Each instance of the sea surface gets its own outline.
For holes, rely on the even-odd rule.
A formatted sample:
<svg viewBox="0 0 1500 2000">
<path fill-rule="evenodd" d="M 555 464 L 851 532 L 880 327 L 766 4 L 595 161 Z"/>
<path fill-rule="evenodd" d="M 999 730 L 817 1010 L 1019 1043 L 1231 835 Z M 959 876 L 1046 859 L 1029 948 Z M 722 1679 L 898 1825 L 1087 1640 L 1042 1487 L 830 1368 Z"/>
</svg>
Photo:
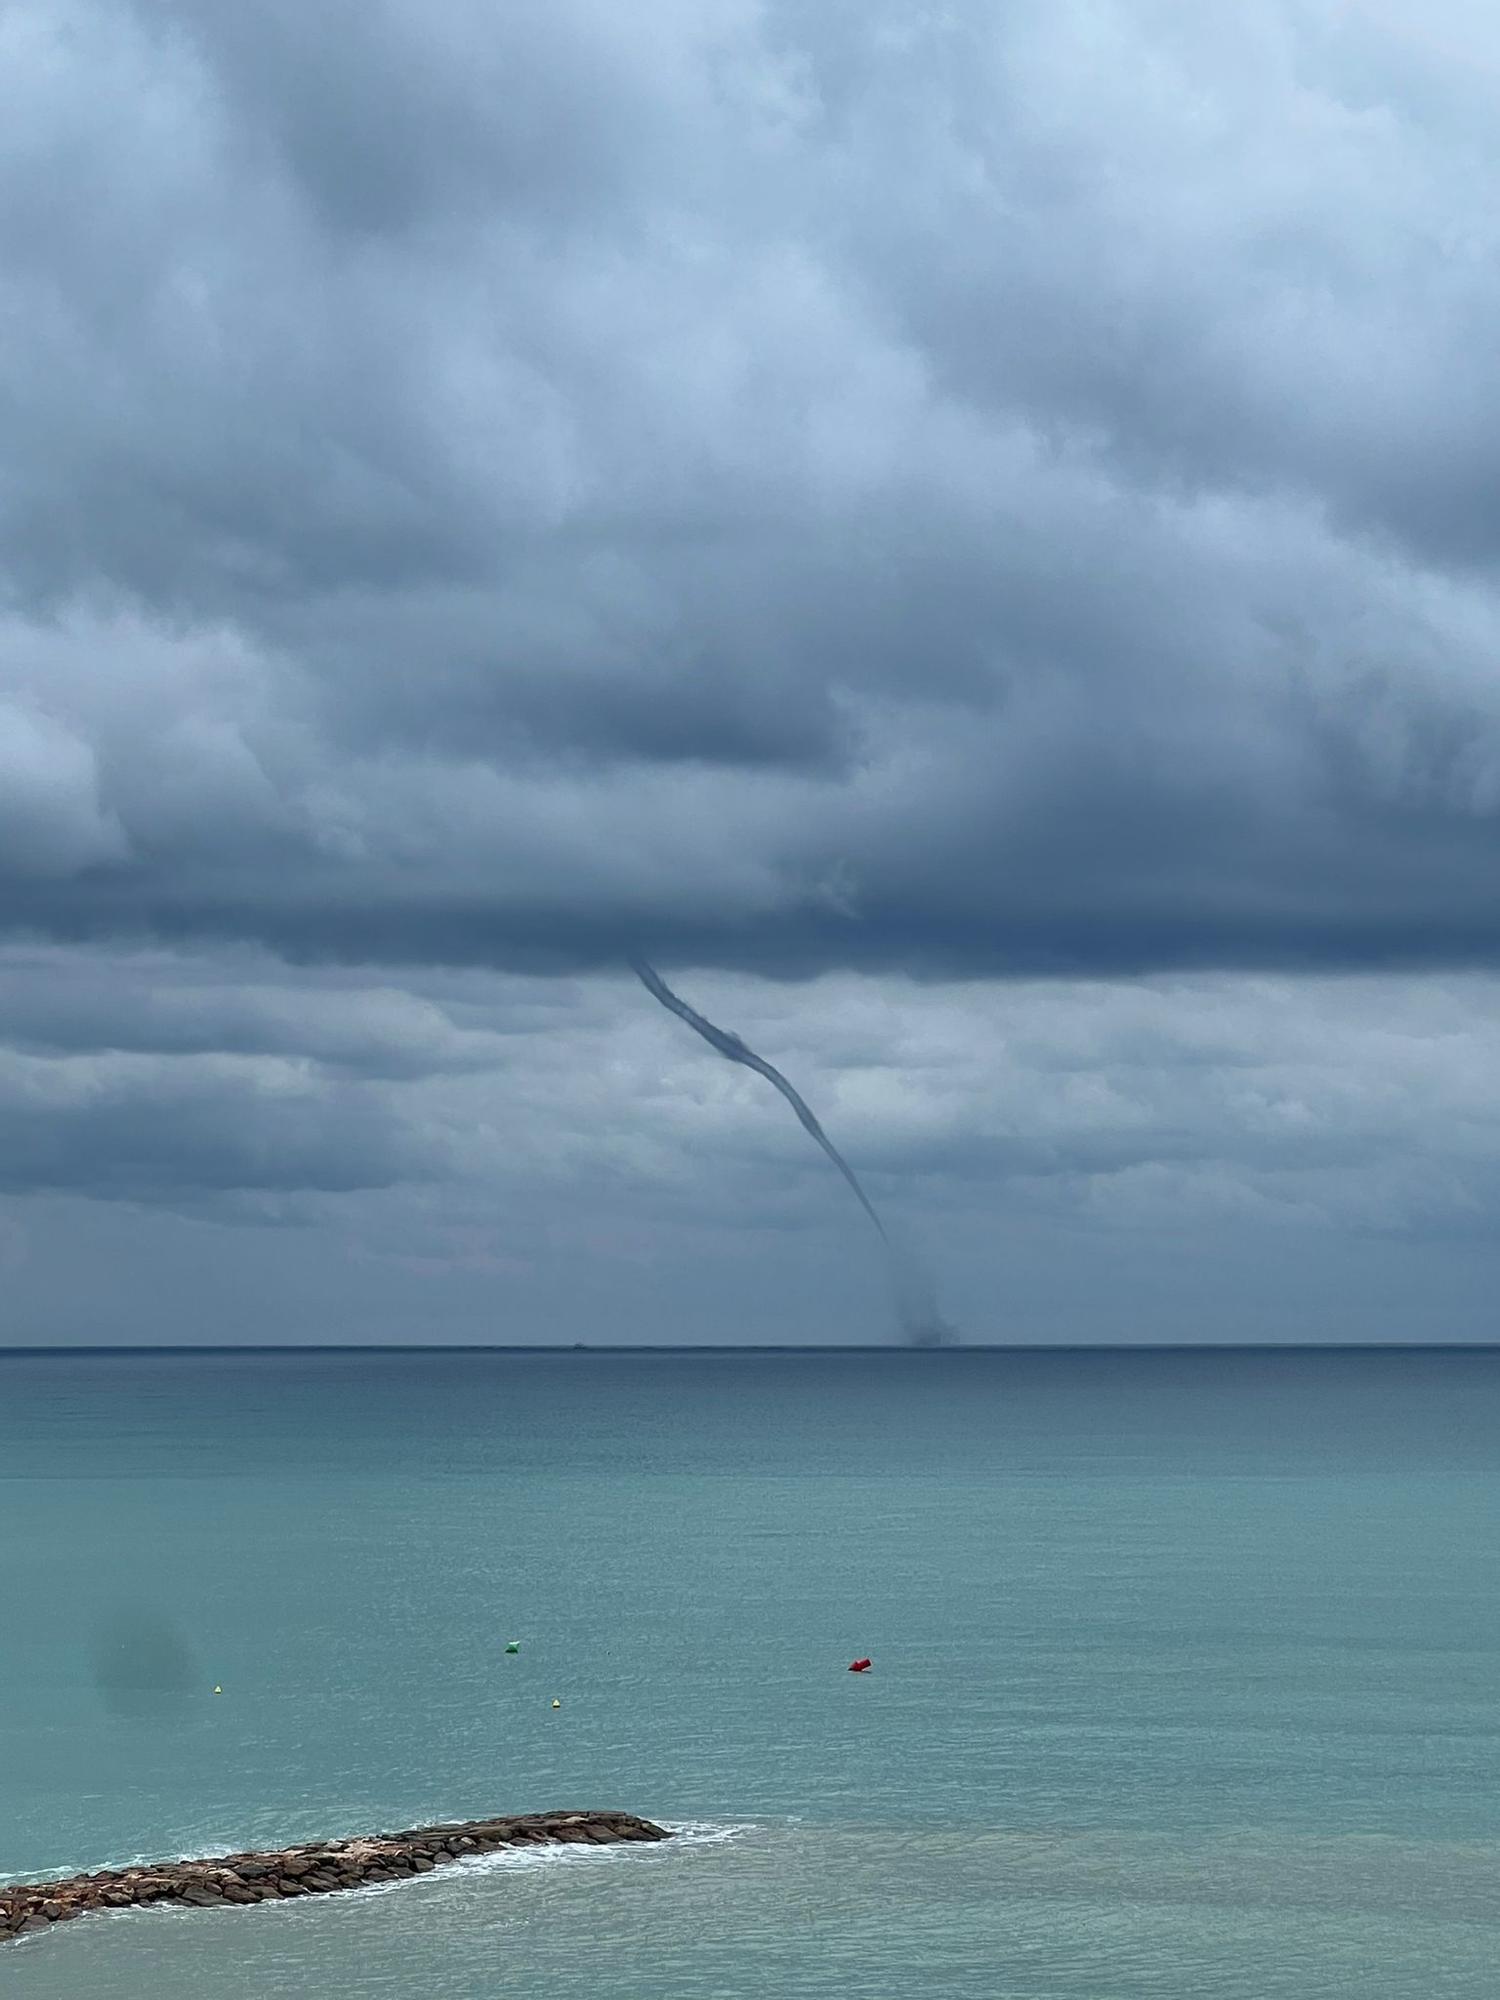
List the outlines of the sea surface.
<svg viewBox="0 0 1500 2000">
<path fill-rule="evenodd" d="M 777 2000 L 777 1996 L 954 2000 L 1493 2000 L 1500 1987 L 1500 1354 L 1471 1351 L 719 1354 L 582 1352 L 0 1357 L 0 1875 L 15 1878 L 517 1809 L 619 1806 L 687 1830 L 665 1848 L 498 1857 L 357 1895 L 252 1910 L 90 1918 L 0 1952 L 4 2000 L 493 2000 Z"/>
</svg>

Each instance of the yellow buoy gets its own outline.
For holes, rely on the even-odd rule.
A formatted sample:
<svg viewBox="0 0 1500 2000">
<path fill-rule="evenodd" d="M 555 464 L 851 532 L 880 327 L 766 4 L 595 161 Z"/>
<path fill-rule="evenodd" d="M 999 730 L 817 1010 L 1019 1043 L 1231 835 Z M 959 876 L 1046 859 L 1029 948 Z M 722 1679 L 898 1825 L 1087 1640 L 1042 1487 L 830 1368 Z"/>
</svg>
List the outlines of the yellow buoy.
<svg viewBox="0 0 1500 2000">
<path fill-rule="evenodd" d="M 216 1684 L 213 1690 L 214 1695 L 220 1695 L 222 1692 L 222 1687 Z"/>
<path fill-rule="evenodd" d="M 559 1699 L 554 1698 L 551 1705 L 554 1711 L 560 1709 L 561 1704 Z"/>
</svg>

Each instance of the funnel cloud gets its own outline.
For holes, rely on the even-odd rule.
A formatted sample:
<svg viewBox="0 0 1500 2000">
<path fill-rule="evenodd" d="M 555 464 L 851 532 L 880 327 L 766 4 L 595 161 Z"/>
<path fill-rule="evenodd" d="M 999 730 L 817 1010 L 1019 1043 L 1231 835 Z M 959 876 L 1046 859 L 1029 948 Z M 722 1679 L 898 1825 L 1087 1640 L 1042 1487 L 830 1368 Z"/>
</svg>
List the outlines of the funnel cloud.
<svg viewBox="0 0 1500 2000">
<path fill-rule="evenodd" d="M 856 1175 L 801 1095 L 782 1073 L 754 1051 L 736 1034 L 715 1025 L 673 991 L 645 958 L 632 957 L 631 967 L 651 994 L 728 1060 L 750 1068 L 767 1079 L 786 1099 L 802 1125 L 847 1182 L 879 1236 L 887 1256 L 893 1299 L 903 1335 L 912 1345 L 935 1346 L 950 1342 L 955 1336 L 937 1312 L 931 1278 L 909 1250 L 896 1246 Z"/>
</svg>

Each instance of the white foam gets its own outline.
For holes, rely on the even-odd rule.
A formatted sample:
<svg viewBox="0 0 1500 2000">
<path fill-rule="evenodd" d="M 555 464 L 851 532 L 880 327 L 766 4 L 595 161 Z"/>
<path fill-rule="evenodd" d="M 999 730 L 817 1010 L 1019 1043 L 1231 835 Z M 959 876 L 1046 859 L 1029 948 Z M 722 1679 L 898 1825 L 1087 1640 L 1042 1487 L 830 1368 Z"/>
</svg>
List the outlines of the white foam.
<svg viewBox="0 0 1500 2000">
<path fill-rule="evenodd" d="M 689 1821 L 673 1829 L 677 1843 L 696 1846 L 724 1844 L 760 1831 L 760 1825 L 754 1822 Z"/>
<path fill-rule="evenodd" d="M 673 1836 L 666 1842 L 622 1842 L 607 1844 L 551 1843 L 496 1849 L 487 1853 L 464 1856 L 455 1866 L 463 1871 L 488 1873 L 544 1867 L 604 1865 L 666 1858 L 685 1847 L 693 1848 L 722 1845 L 758 1830 L 752 1822 L 689 1821 L 677 1823 L 664 1821 Z M 437 1872 L 451 1879 L 455 1868 L 447 1866 Z M 376 1884 L 374 1888 L 401 1886 L 397 1884 Z"/>
</svg>

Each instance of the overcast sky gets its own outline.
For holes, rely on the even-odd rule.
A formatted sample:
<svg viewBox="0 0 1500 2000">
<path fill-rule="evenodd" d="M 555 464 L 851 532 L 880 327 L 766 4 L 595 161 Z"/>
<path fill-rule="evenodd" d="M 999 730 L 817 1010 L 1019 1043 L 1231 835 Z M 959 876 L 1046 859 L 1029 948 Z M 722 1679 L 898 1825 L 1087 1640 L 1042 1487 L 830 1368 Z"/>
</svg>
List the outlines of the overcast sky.
<svg viewBox="0 0 1500 2000">
<path fill-rule="evenodd" d="M 763 1080 L 716 1057 L 629 975 L 632 949 L 791 1076 L 899 1230 L 925 1248 L 947 1313 L 973 1341 L 1494 1338 L 1500 1241 L 1500 15 L 1479 0 L 1276 0 L 1230 13 L 1189 0 L 817 0 L 250 0 L 10 0 L 0 11 L 0 1341 L 877 1340 L 894 1337 L 875 1241 L 848 1190 Z"/>
</svg>

